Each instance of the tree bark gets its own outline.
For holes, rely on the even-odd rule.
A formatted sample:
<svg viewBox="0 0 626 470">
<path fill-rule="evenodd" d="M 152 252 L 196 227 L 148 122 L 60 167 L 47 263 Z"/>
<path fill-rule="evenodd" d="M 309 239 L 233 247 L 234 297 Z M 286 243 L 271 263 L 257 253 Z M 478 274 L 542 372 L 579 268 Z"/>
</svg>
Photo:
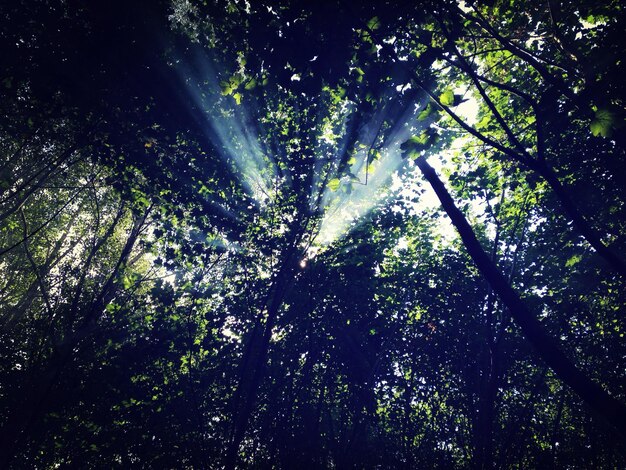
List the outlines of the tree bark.
<svg viewBox="0 0 626 470">
<path fill-rule="evenodd" d="M 226 452 L 225 468 L 229 470 L 236 467 L 239 448 L 242 441 L 257 398 L 257 393 L 264 376 L 269 350 L 272 331 L 285 296 L 295 280 L 298 250 L 292 245 L 270 291 L 269 299 L 264 304 L 267 309 L 265 325 L 261 328 L 263 333 L 260 337 L 257 332 L 253 332 L 253 336 L 243 361 L 244 365 L 237 390 L 235 394 L 236 399 L 232 430 Z M 252 364 L 252 370 L 247 369 Z"/>
<path fill-rule="evenodd" d="M 592 228 L 590 224 L 581 214 L 565 188 L 558 178 L 553 169 L 543 162 L 536 162 L 530 167 L 543 177 L 553 191 L 561 204 L 563 210 L 571 220 L 576 229 L 598 254 L 617 272 L 626 279 L 626 262 L 617 255 L 613 250 L 603 243 L 599 234 Z"/>
</svg>

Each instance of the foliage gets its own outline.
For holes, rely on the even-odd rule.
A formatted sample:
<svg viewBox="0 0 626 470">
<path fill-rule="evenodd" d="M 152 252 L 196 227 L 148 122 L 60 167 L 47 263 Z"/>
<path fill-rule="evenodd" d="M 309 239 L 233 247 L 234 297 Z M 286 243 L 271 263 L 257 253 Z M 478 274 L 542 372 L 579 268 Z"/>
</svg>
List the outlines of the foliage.
<svg viewBox="0 0 626 470">
<path fill-rule="evenodd" d="M 617 413 L 624 412 L 626 192 L 624 53 L 620 45 L 625 11 L 619 2 L 479 2 L 304 2 L 158 0 L 87 5 L 56 1 L 2 6 L 1 44 L 6 57 L 0 81 L 0 457 L 7 468 L 620 468 L 626 465 L 621 427 L 599 403 L 608 396 Z M 601 385 L 595 395 L 582 393 L 533 339 L 503 294 L 502 282 L 582 380 Z M 498 285 L 475 257 L 479 249 L 503 281 Z M 457 220 L 463 220 L 477 243 L 471 247 Z M 437 168 L 429 177 L 427 159 Z"/>
</svg>

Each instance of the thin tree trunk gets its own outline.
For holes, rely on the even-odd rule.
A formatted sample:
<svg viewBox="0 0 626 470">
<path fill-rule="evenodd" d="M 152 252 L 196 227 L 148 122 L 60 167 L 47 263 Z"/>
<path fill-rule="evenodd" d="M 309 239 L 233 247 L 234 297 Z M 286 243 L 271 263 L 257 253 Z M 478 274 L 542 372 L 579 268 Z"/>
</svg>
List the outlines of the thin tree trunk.
<svg viewBox="0 0 626 470">
<path fill-rule="evenodd" d="M 8 467 L 22 444 L 29 439 L 29 432 L 45 413 L 51 392 L 57 384 L 62 373 L 74 356 L 75 350 L 84 339 L 96 329 L 96 323 L 105 307 L 113 298 L 117 290 L 115 281 L 126 263 L 142 230 L 147 217 L 147 213 L 136 220 L 116 263 L 94 302 L 92 302 L 85 314 L 78 331 L 71 333 L 67 339 L 56 348 L 53 358 L 45 369 L 34 375 L 30 385 L 26 390 L 26 395 L 19 409 L 14 411 L 0 431 L 0 468 Z"/>
<path fill-rule="evenodd" d="M 540 148 L 540 159 L 532 159 L 523 149 L 509 147 L 498 142 L 468 124 L 448 106 L 442 103 L 430 88 L 409 65 L 405 64 L 404 67 L 413 79 L 414 84 L 425 93 L 437 107 L 447 114 L 466 132 L 486 144 L 499 151 L 543 177 L 552 189 L 560 202 L 566 215 L 570 218 L 578 231 L 600 256 L 604 258 L 612 268 L 626 279 L 626 262 L 601 241 L 601 238 L 579 211 L 575 204 L 554 172 L 543 160 L 543 144 L 541 140 L 537 143 Z M 483 20 L 461 13 L 461 16 L 467 17 L 475 21 L 488 31 L 512 53 L 525 60 L 543 75 L 546 69 L 529 54 L 502 37 Z M 371 36 L 393 60 L 398 60 L 398 55 L 392 46 L 380 40 L 374 31 L 367 29 Z M 557 80 L 552 84 L 558 87 L 563 94 L 571 99 L 575 98 L 571 91 L 556 78 L 548 73 L 544 78 L 548 81 Z M 503 130 L 509 134 L 511 144 L 519 143 L 506 123 L 500 120 Z M 470 70 L 461 68 L 461 70 L 474 76 L 479 87 L 481 77 Z M 497 110 L 491 106 L 494 116 L 498 116 Z M 491 103 L 487 96 L 483 95 L 487 99 L 486 104 Z M 521 91 L 516 90 L 519 97 Z"/>
<path fill-rule="evenodd" d="M 565 188 L 558 178 L 553 169 L 544 163 L 535 163 L 532 166 L 545 180 L 551 188 L 558 199 L 564 211 L 571 220 L 573 224 L 582 236 L 601 257 L 605 259 L 612 268 L 626 279 L 626 262 L 617 255 L 613 250 L 603 243 L 599 234 L 592 227 L 588 221 L 581 214 Z"/>
<path fill-rule="evenodd" d="M 457 207 L 450 194 L 434 170 L 423 157 L 419 157 L 415 162 L 437 195 L 444 209 L 459 233 L 467 250 L 480 272 L 498 295 L 522 331 L 527 340 L 531 343 L 539 355 L 558 377 L 571 387 L 594 411 L 617 429 L 626 438 L 626 407 L 610 395 L 599 385 L 591 380 L 569 360 L 556 341 L 545 332 L 543 327 L 522 301 L 503 275 L 493 263 L 481 245 L 464 215 Z"/>
</svg>

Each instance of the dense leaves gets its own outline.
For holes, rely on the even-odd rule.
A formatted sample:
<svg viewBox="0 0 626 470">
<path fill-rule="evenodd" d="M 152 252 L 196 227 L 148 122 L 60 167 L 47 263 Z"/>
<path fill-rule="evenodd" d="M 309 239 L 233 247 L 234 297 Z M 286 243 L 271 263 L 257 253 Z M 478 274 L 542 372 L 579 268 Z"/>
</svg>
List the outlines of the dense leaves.
<svg viewBox="0 0 626 470">
<path fill-rule="evenodd" d="M 626 310 L 626 170 L 624 56 L 620 41 L 626 23 L 620 2 L 412 2 L 161 0 L 99 3 L 40 1 L 0 6 L 3 67 L 0 82 L 0 466 L 10 468 L 620 468 L 626 466 L 625 314 Z"/>
</svg>

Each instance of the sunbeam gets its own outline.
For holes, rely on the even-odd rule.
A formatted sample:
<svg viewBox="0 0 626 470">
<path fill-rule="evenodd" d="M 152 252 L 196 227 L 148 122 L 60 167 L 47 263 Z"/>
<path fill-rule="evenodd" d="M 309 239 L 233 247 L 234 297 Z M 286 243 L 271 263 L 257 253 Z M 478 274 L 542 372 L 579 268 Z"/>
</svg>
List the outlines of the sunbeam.
<svg viewBox="0 0 626 470">
<path fill-rule="evenodd" d="M 364 217 L 382 200 L 386 193 L 385 189 L 390 183 L 393 174 L 406 169 L 400 147 L 403 142 L 429 124 L 419 121 L 416 117 L 416 106 L 402 115 L 378 150 L 380 157 L 368 165 L 368 156 L 377 138 L 382 124 L 385 119 L 384 108 L 368 122 L 359 135 L 359 142 L 370 144 L 360 146 L 351 165 L 349 174 L 339 177 L 339 187 L 326 186 L 322 200 L 325 210 L 315 242 L 317 245 L 324 246 L 328 245 L 347 233 L 358 221 Z"/>
<path fill-rule="evenodd" d="M 244 104 L 236 103 L 234 99 L 223 96 L 218 77 L 217 70 L 208 56 L 196 53 L 192 64 L 180 62 L 179 76 L 194 104 L 202 112 L 201 117 L 206 138 L 214 145 L 219 146 L 220 157 L 231 167 L 250 195 L 258 202 L 262 204 L 266 201 L 270 194 L 275 173 L 275 164 L 270 152 L 265 149 L 258 138 L 258 122 L 252 120 L 251 114 Z"/>
<path fill-rule="evenodd" d="M 333 110 L 328 110 L 328 125 L 322 125 L 317 135 L 310 191 L 310 208 L 321 207 L 322 216 L 315 231 L 313 245 L 319 247 L 328 246 L 345 234 L 361 219 L 367 215 L 385 196 L 393 174 L 405 170 L 400 147 L 402 143 L 428 125 L 428 121 L 417 120 L 419 106 L 412 104 L 397 118 L 390 119 L 390 110 L 384 105 L 352 136 L 353 142 L 349 141 L 347 129 L 351 116 L 356 112 L 356 104 L 347 99 L 343 99 Z M 180 61 L 178 72 L 186 92 L 200 112 L 199 117 L 207 139 L 218 148 L 220 156 L 232 169 L 248 192 L 262 206 L 277 189 L 277 155 L 273 155 L 270 147 L 277 146 L 278 139 L 272 137 L 269 143 L 260 138 L 260 119 L 241 100 L 224 95 L 218 71 L 210 57 L 196 52 L 191 62 Z M 355 150 L 346 167 L 339 171 L 340 163 L 351 145 L 356 143 Z M 286 178 L 279 180 L 286 186 L 290 180 Z M 395 98 L 389 95 L 385 97 L 390 102 Z M 290 152 L 280 147 L 279 152 Z M 381 130 L 391 124 L 391 129 Z M 377 158 L 370 158 L 374 152 Z"/>
</svg>

